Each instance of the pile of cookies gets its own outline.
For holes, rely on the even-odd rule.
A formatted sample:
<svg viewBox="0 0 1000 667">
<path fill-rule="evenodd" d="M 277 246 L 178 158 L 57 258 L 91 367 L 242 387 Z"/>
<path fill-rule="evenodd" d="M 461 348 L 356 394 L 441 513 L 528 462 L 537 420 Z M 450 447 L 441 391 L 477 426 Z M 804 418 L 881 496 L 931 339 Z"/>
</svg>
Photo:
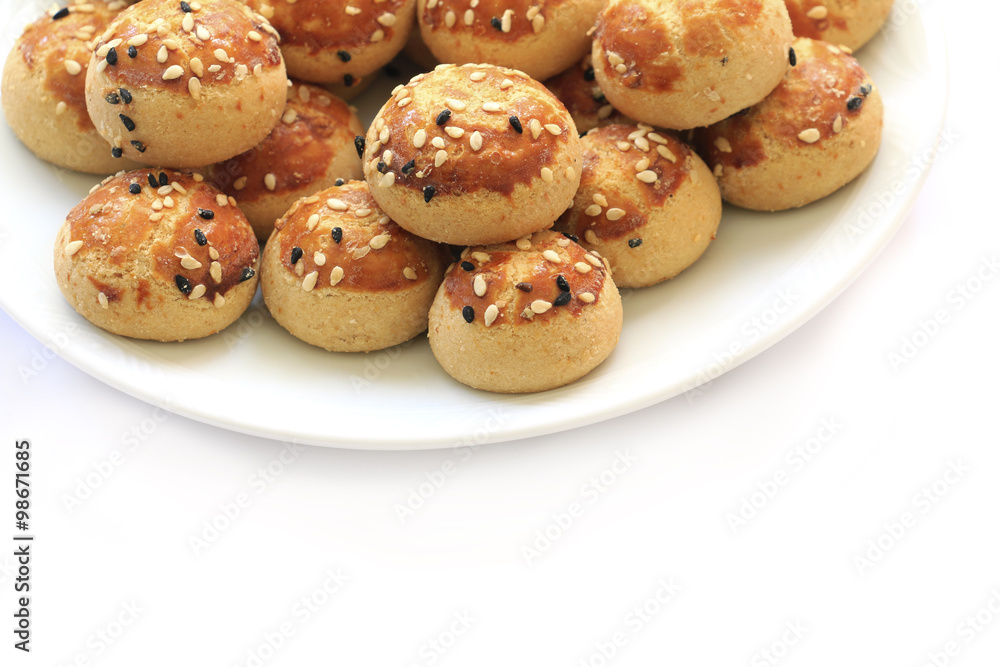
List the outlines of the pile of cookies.
<svg viewBox="0 0 1000 667">
<path fill-rule="evenodd" d="M 587 374 L 611 354 L 623 330 L 620 287 L 641 288 L 672 278 L 699 260 L 714 238 L 727 203 L 768 211 L 804 206 L 837 190 L 864 171 L 879 148 L 883 111 L 878 90 L 853 55 L 886 19 L 892 1 L 861 3 L 830 0 L 525 0 L 73 0 L 29 25 L 5 61 L 2 106 L 13 132 L 41 158 L 73 170 L 112 175 L 94 187 L 58 230 L 54 253 L 56 280 L 71 306 L 97 326 L 130 337 L 168 341 L 203 337 L 224 329 L 242 314 L 259 287 L 275 321 L 304 342 L 337 352 L 377 351 L 428 331 L 432 351 L 448 375 L 472 387 L 499 392 L 535 392 L 562 386 Z M 345 100 L 361 92 L 402 49 L 428 70 L 397 86 L 366 129 Z"/>
</svg>

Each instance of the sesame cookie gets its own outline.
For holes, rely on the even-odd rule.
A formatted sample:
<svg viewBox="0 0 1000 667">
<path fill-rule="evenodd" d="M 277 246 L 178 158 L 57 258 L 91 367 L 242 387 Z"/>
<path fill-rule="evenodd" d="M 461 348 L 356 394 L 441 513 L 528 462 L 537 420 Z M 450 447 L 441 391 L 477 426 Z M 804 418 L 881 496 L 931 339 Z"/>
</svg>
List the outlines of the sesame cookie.
<svg viewBox="0 0 1000 667">
<path fill-rule="evenodd" d="M 622 325 L 622 306 L 619 292 L 604 261 L 561 234 L 545 230 L 509 243 L 468 248 L 448 271 L 431 307 L 428 333 L 432 351 L 444 370 L 455 379 L 474 388 L 503 393 L 537 392 L 559 387 L 583 377 L 608 357 L 618 341 Z"/>
<path fill-rule="evenodd" d="M 318 83 L 340 83 L 352 87 L 390 61 L 404 48 L 414 23 L 415 0 L 270 0 L 245 0 L 246 4 L 268 19 L 282 37 L 281 48 L 290 77 Z"/>
<path fill-rule="evenodd" d="M 138 170 L 108 178 L 71 211 L 57 235 L 54 251 L 55 276 L 63 294 L 76 311 L 97 326 L 116 334 L 141 339 L 175 341 L 204 337 L 222 330 L 244 313 L 256 291 L 259 247 L 251 229 L 234 201 L 206 183 L 201 176 L 172 171 Z"/>
<path fill-rule="evenodd" d="M 796 65 L 790 69 L 781 83 L 764 101 L 741 114 L 698 131 L 696 140 L 700 152 L 718 179 L 723 198 L 733 204 L 755 210 L 782 210 L 802 206 L 833 193 L 863 172 L 875 157 L 880 143 L 883 120 L 883 104 L 879 92 L 857 60 L 832 44 L 803 38 L 795 40 Z"/>
<path fill-rule="evenodd" d="M 590 132 L 583 138 L 584 164 L 581 185 L 573 204 L 555 224 L 553 229 L 574 235 L 587 250 L 599 252 L 613 266 L 615 283 L 620 287 L 643 287 L 674 277 L 701 257 L 714 237 L 722 216 L 722 200 L 714 177 L 701 158 L 682 142 L 669 135 L 656 132 L 646 125 L 610 125 Z"/>
<path fill-rule="evenodd" d="M 652 125 L 674 129 L 688 129 L 716 122 L 763 99 L 779 82 L 788 66 L 788 50 L 793 39 L 791 25 L 783 0 L 610 0 L 597 20 L 592 51 L 596 79 L 610 103 L 627 116 Z"/>
<path fill-rule="evenodd" d="M 543 86 L 519 71 L 488 65 L 442 65 L 431 72 L 415 76 L 408 84 L 399 86 L 376 116 L 365 138 L 359 138 L 359 145 L 364 147 L 363 170 L 376 201 L 401 227 L 430 240 L 460 245 L 501 242 L 546 228 L 570 205 L 580 180 L 580 142 L 575 124 L 563 105 Z"/>
<path fill-rule="evenodd" d="M 397 226 L 379 209 L 364 182 L 352 181 L 297 202 L 278 223 L 263 252 L 261 285 L 265 302 L 275 320 L 297 338 L 330 351 L 357 352 L 378 350 L 404 342 L 426 329 L 428 310 L 443 274 L 447 254 L 443 247 L 409 233 Z"/>
<path fill-rule="evenodd" d="M 203 0 L 190 3 L 176 0 L 144 0 L 122 12 L 94 42 L 94 51 L 87 74 L 86 92 L 87 108 L 100 134 L 113 146 L 113 153 L 148 163 L 177 167 L 198 167 L 227 159 L 259 144 L 279 121 L 285 102 L 286 75 L 276 33 L 265 19 L 235 0 Z"/>
<path fill-rule="evenodd" d="M 613 107 L 608 101 L 597 82 L 591 56 L 587 54 L 584 58 L 560 74 L 545 80 L 543 84 L 563 103 L 573 118 L 579 132 L 584 133 L 597 127 L 613 124 L 628 124 L 634 122 Z"/>
<path fill-rule="evenodd" d="M 875 35 L 887 19 L 893 6 L 893 0 L 785 0 L 796 37 L 806 37 L 832 43 L 852 51 L 860 48 Z"/>
<path fill-rule="evenodd" d="M 453 0 L 418 0 L 417 15 L 423 41 L 439 61 L 452 63 L 485 62 L 519 69 L 540 80 L 561 72 L 581 58 L 590 49 L 590 38 L 588 34 L 603 4 L 603 0 L 476 0 L 457 2 Z"/>
<path fill-rule="evenodd" d="M 238 198 L 240 206 L 261 242 L 266 242 L 274 227 L 275 221 L 285 213 L 296 200 L 332 186 L 339 178 L 341 182 L 361 178 L 361 163 L 354 144 L 354 138 L 365 131 L 355 112 L 345 103 L 320 87 L 296 82 L 288 88 L 288 97 L 281 121 L 261 144 L 227 161 L 214 164 L 201 171 L 211 183 L 228 195 Z"/>
<path fill-rule="evenodd" d="M 104 31 L 113 18 L 130 3 L 123 0 L 74 0 L 68 6 L 53 9 L 26 28 L 7 57 L 3 71 L 2 98 L 4 114 L 15 135 L 37 156 L 56 165 L 83 172 L 105 174 L 137 166 L 135 162 L 113 159 L 109 145 L 98 133 L 87 111 L 85 96 L 86 71 L 91 55 L 88 43 Z"/>
</svg>

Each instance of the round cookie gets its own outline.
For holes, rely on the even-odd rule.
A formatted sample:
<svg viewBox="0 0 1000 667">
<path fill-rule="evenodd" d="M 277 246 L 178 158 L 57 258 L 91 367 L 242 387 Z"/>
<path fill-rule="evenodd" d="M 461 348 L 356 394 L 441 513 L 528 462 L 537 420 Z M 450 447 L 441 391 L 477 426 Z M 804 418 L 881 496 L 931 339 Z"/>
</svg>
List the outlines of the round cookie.
<svg viewBox="0 0 1000 667">
<path fill-rule="evenodd" d="M 597 82 L 591 56 L 587 54 L 583 59 L 558 75 L 545 80 L 543 84 L 564 104 L 573 118 L 579 132 L 584 133 L 597 127 L 614 124 L 628 124 L 634 122 L 615 109 L 609 102 Z"/>
<path fill-rule="evenodd" d="M 803 38 L 795 41 L 796 66 L 790 69 L 781 83 L 764 101 L 740 114 L 697 132 L 696 139 L 699 151 L 717 177 L 723 198 L 730 203 L 749 209 L 774 211 L 800 207 L 833 193 L 863 172 L 875 157 L 880 143 L 883 120 L 883 104 L 879 92 L 856 59 L 830 44 Z"/>
<path fill-rule="evenodd" d="M 290 77 L 318 83 L 343 83 L 348 89 L 362 79 L 374 74 L 402 50 L 413 27 L 416 0 L 295 0 L 245 0 L 246 4 L 270 20 L 282 37 L 281 47 Z"/>
<path fill-rule="evenodd" d="M 85 99 L 85 81 L 91 53 L 87 43 L 104 31 L 113 18 L 130 3 L 123 0 L 74 0 L 68 6 L 52 10 L 27 27 L 8 55 L 3 70 L 2 99 L 4 114 L 15 135 L 38 157 L 59 166 L 88 173 L 105 174 L 138 166 L 135 162 L 112 158 L 110 146 L 98 133 L 87 111 Z"/>
<path fill-rule="evenodd" d="M 503 393 L 539 392 L 565 385 L 587 374 L 608 357 L 618 341 L 622 325 L 622 306 L 619 292 L 604 262 L 561 234 L 547 230 L 507 243 L 465 249 L 459 262 L 450 267 L 430 309 L 428 334 L 432 351 L 444 370 L 455 379 L 474 388 Z"/>
<path fill-rule="evenodd" d="M 288 97 L 281 121 L 261 144 L 229 160 L 211 165 L 201 171 L 207 179 L 226 194 L 238 198 L 239 205 L 261 242 L 265 242 L 273 230 L 275 221 L 287 212 L 296 200 L 332 186 L 338 179 L 342 181 L 361 178 L 361 164 L 353 139 L 365 131 L 353 110 L 345 103 L 317 86 L 297 82 L 288 88 Z"/>
<path fill-rule="evenodd" d="M 200 167 L 232 157 L 260 143 L 276 124 L 284 108 L 287 80 L 276 33 L 266 20 L 235 0 L 203 0 L 189 4 L 175 0 L 144 0 L 121 13 L 94 43 L 94 54 L 88 69 L 86 89 L 87 108 L 100 134 L 113 146 L 114 153 L 148 163 L 174 167 Z"/>
<path fill-rule="evenodd" d="M 762 100 L 780 81 L 788 66 L 788 50 L 793 39 L 791 25 L 783 0 L 610 0 L 597 20 L 592 52 L 597 81 L 610 103 L 627 116 L 652 125 L 673 129 L 686 129 L 711 124 Z"/>
<path fill-rule="evenodd" d="M 887 19 L 893 6 L 893 0 L 785 0 L 786 7 L 790 16 L 795 36 L 820 40 L 846 47 L 850 50 L 858 50 L 876 34 Z"/>
<path fill-rule="evenodd" d="M 722 214 L 722 200 L 714 177 L 702 160 L 685 144 L 672 136 L 655 132 L 648 125 L 611 125 L 591 131 L 583 138 L 584 164 L 581 185 L 573 204 L 554 225 L 554 229 L 576 236 L 586 249 L 599 252 L 613 266 L 615 283 L 620 287 L 644 287 L 672 278 L 695 262 L 705 251 L 715 236 Z"/>
<path fill-rule="evenodd" d="M 297 202 L 278 223 L 263 252 L 261 286 L 266 305 L 276 321 L 298 339 L 331 351 L 367 352 L 403 343 L 427 328 L 427 313 L 443 274 L 447 254 L 442 247 L 415 236 L 398 227 L 379 209 L 364 182 L 353 181 Z"/>
<path fill-rule="evenodd" d="M 570 205 L 580 180 L 580 142 L 575 124 L 563 105 L 545 87 L 518 71 L 489 65 L 442 65 L 431 72 L 415 76 L 408 84 L 397 87 L 368 130 L 363 158 L 364 173 L 376 201 L 401 227 L 430 240 L 460 245 L 501 242 L 546 228 Z"/>
<path fill-rule="evenodd" d="M 469 4 L 452 2 L 448 0 L 418 0 L 417 17 L 424 42 L 437 59 L 446 63 L 485 62 L 518 69 L 541 81 L 568 68 L 590 49 L 589 32 L 605 0 L 553 0 L 546 2 L 535 0 L 475 0 Z"/>
<path fill-rule="evenodd" d="M 256 291 L 259 248 L 254 233 L 233 201 L 206 183 L 200 175 L 172 171 L 138 170 L 109 177 L 72 210 L 57 234 L 54 251 L 54 268 L 60 290 L 76 311 L 98 327 L 123 336 L 164 341 L 176 341 L 204 337 L 222 330 L 244 313 Z"/>
</svg>

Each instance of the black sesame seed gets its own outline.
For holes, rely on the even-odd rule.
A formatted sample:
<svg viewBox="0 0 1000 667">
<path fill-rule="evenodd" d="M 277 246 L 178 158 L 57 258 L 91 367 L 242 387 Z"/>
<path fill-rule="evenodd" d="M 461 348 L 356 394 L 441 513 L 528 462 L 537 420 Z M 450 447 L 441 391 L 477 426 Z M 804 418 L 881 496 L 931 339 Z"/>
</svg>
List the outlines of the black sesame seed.
<svg viewBox="0 0 1000 667">
<path fill-rule="evenodd" d="M 240 276 L 240 282 L 244 282 L 254 277 L 256 272 L 251 268 L 248 267 L 243 269 Z"/>
<path fill-rule="evenodd" d="M 788 54 L 789 63 L 792 67 L 796 67 L 797 60 L 794 48 L 789 47 L 789 52 L 789 56 Z"/>
<path fill-rule="evenodd" d="M 861 107 L 865 99 L 861 97 L 851 97 L 847 102 L 847 109 L 851 111 L 855 111 Z"/>
<path fill-rule="evenodd" d="M 110 48 L 106 56 L 106 60 L 109 65 L 113 66 L 117 64 L 118 56 L 115 48 Z"/>
<path fill-rule="evenodd" d="M 70 11 L 68 7 L 63 7 L 56 12 L 52 17 L 53 20 L 58 20 L 66 17 L 69 15 Z"/>
<path fill-rule="evenodd" d="M 387 164 L 383 161 L 379 161 L 376 166 L 377 171 L 380 173 L 384 174 L 387 168 Z"/>
<path fill-rule="evenodd" d="M 563 236 L 570 239 L 571 240 L 576 243 L 579 243 L 579 237 L 573 234 L 571 234 L 566 232 L 562 232 Z"/>
<path fill-rule="evenodd" d="M 112 92 L 105 96 L 105 101 L 112 105 L 120 104 L 121 100 L 118 94 L 114 92 Z"/>
<path fill-rule="evenodd" d="M 428 185 L 423 188 L 423 192 L 424 198 L 425 203 L 429 203 L 436 193 L 436 189 L 432 185 Z"/>
<path fill-rule="evenodd" d="M 351 58 L 351 54 L 344 50 L 338 50 L 337 55 L 340 60 L 345 63 L 350 62 Z"/>
<path fill-rule="evenodd" d="M 142 142 L 135 140 L 130 141 L 130 143 L 133 147 L 141 153 L 145 152 L 146 148 Z"/>
<path fill-rule="evenodd" d="M 349 87 L 353 85 L 355 80 L 352 74 L 345 74 L 343 78 L 343 82 L 345 86 Z"/>
<path fill-rule="evenodd" d="M 137 52 L 138 54 L 136 47 L 133 45 L 129 45 L 127 52 L 129 57 L 133 59 L 137 57 Z"/>
<path fill-rule="evenodd" d="M 292 248 L 290 258 L 292 266 L 297 263 L 301 259 L 303 254 L 303 250 L 299 247 L 296 246 Z"/>
<path fill-rule="evenodd" d="M 721 64 L 724 66 L 728 63 L 729 59 L 729 57 L 728 56 L 724 56 L 721 61 Z"/>
<path fill-rule="evenodd" d="M 628 246 L 631 248 L 635 248 L 641 245 L 643 241 L 642 238 L 636 237 L 628 241 Z"/>
<path fill-rule="evenodd" d="M 445 109 L 438 114 L 435 121 L 438 126 L 444 125 L 451 117 L 451 112 L 449 109 Z"/>
<path fill-rule="evenodd" d="M 502 23 L 500 19 L 496 17 L 490 19 L 491 25 L 496 29 L 502 31 Z"/>
<path fill-rule="evenodd" d="M 123 152 L 121 148 L 117 147 L 113 147 L 111 151 L 112 155 L 112 157 L 117 158 L 121 158 L 123 154 Z"/>
<path fill-rule="evenodd" d="M 169 179 L 165 172 L 161 172 L 159 175 L 159 185 L 161 186 L 165 186 L 169 184 Z"/>
<path fill-rule="evenodd" d="M 519 134 L 523 132 L 523 127 L 517 115 L 509 117 L 509 123 L 514 130 Z"/>
<path fill-rule="evenodd" d="M 359 157 L 362 157 L 365 149 L 365 137 L 359 135 L 355 137 L 354 142 Z"/>
<path fill-rule="evenodd" d="M 132 104 L 133 98 L 130 92 L 123 88 L 120 88 L 118 91 L 122 101 L 126 104 Z"/>
<path fill-rule="evenodd" d="M 194 236 L 196 243 L 200 246 L 205 246 L 208 242 L 207 238 L 202 230 L 196 228 L 194 231 Z"/>
<path fill-rule="evenodd" d="M 128 117 L 122 114 L 119 114 L 119 118 L 129 132 L 134 131 L 136 126 L 134 122 Z"/>
<path fill-rule="evenodd" d="M 415 169 L 415 159 L 412 159 L 404 165 L 401 170 L 405 175 L 414 169 Z"/>
<path fill-rule="evenodd" d="M 553 306 L 562 306 L 567 305 L 571 301 L 572 297 L 571 292 L 567 291 L 563 291 L 557 296 L 553 302 Z"/>
<path fill-rule="evenodd" d="M 342 228 L 338 227 L 333 227 L 331 234 L 332 238 L 335 243 L 340 244 L 342 240 L 343 236 L 343 232 Z"/>
<path fill-rule="evenodd" d="M 345 182 L 343 178 L 338 178 L 334 183 L 334 185 L 338 187 L 342 186 Z"/>
<path fill-rule="evenodd" d="M 192 286 L 190 281 L 183 276 L 178 274 L 179 275 L 175 275 L 175 282 L 178 288 L 181 292 L 185 294 L 189 294 L 192 290 Z"/>
<path fill-rule="evenodd" d="M 460 265 L 462 269 L 468 272 L 474 271 L 475 267 L 471 262 L 467 261 L 463 261 Z"/>
<path fill-rule="evenodd" d="M 533 289 L 533 284 L 526 282 L 519 282 L 514 286 L 519 290 L 526 293 L 530 293 Z"/>
<path fill-rule="evenodd" d="M 465 306 L 462 311 L 462 315 L 466 322 L 471 323 L 475 320 L 475 312 L 473 306 Z"/>
<path fill-rule="evenodd" d="M 141 194 L 141 186 L 137 183 L 133 183 L 129 185 L 129 192 L 134 195 Z"/>
<path fill-rule="evenodd" d="M 180 7 L 182 11 L 186 13 L 190 13 L 192 10 L 191 6 L 186 2 L 182 0 L 180 3 Z"/>
<path fill-rule="evenodd" d="M 590 67 L 585 70 L 583 77 L 585 81 L 594 81 L 596 77 L 594 67 Z"/>
<path fill-rule="evenodd" d="M 567 280 L 563 275 L 560 274 L 556 276 L 556 283 L 559 289 L 563 292 L 570 292 L 570 287 Z"/>
<path fill-rule="evenodd" d="M 214 218 L 214 211 L 207 209 L 198 208 L 198 215 L 202 218 L 206 220 L 210 220 Z"/>
<path fill-rule="evenodd" d="M 148 173 L 148 181 L 151 187 L 155 189 L 159 187 L 159 183 L 158 183 L 154 174 L 150 173 L 149 175 Z"/>
<path fill-rule="evenodd" d="M 859 91 L 862 96 L 867 96 L 871 93 L 872 89 L 872 84 L 864 84 L 860 87 Z"/>
</svg>

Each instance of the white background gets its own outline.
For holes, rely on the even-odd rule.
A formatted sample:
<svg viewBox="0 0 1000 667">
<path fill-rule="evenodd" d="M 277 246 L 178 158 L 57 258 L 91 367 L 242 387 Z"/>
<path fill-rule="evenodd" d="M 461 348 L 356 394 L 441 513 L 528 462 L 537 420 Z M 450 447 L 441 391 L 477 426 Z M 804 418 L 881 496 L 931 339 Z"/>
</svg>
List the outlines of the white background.
<svg viewBox="0 0 1000 667">
<path fill-rule="evenodd" d="M 57 358 L 0 312 L 1 543 L 12 545 L 13 441 L 30 437 L 33 455 L 33 653 L 13 650 L 13 547 L 0 547 L 0 665 L 56 665 L 547 665 L 961 665 L 1000 665 L 1000 459 L 996 423 L 1000 281 L 995 273 L 1000 247 L 996 210 L 996 74 L 991 46 L 999 13 L 993 3 L 896 2 L 923 11 L 929 24 L 945 23 L 949 41 L 951 89 L 926 91 L 928 98 L 949 94 L 946 146 L 900 232 L 864 274 L 825 311 L 773 348 L 711 383 L 706 389 L 611 421 L 561 434 L 467 450 L 371 452 L 302 447 L 240 435 L 175 416 L 115 391 Z M 403 517 L 397 509 L 421 491 L 423 506 Z M 808 462 L 794 452 L 811 440 L 820 447 Z M 921 345 L 903 364 L 904 339 Z M 733 523 L 743 506 L 746 524 Z M 960 285 L 976 293 L 958 298 Z"/>
</svg>

